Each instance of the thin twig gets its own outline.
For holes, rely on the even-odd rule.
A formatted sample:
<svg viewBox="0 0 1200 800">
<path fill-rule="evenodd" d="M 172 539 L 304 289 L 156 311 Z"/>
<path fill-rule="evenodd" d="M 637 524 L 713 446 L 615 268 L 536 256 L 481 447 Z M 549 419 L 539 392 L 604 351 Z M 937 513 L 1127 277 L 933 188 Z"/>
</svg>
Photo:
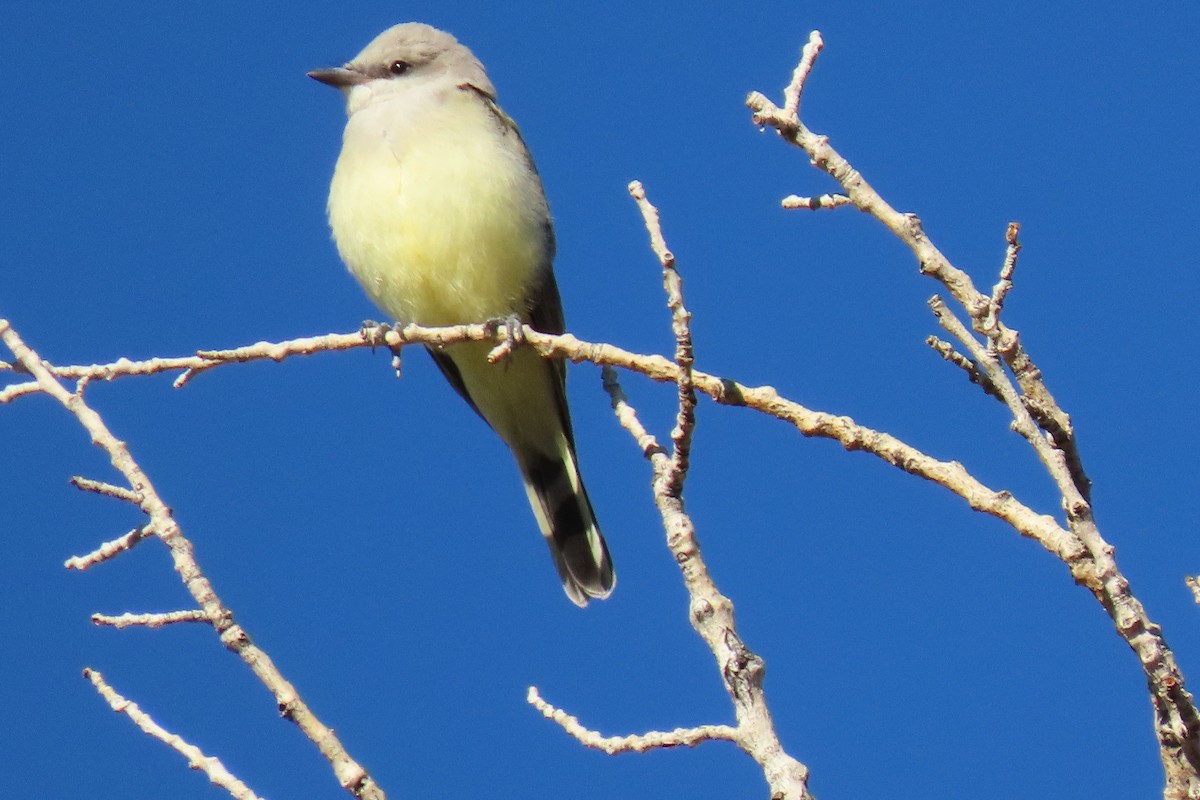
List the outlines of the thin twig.
<svg viewBox="0 0 1200 800">
<path fill-rule="evenodd" d="M 785 209 L 829 210 L 853 204 L 846 194 L 827 194 L 811 197 L 806 197 L 794 195 L 788 195 L 781 200 L 781 206 Z"/>
<path fill-rule="evenodd" d="M 1196 604 L 1200 605 L 1200 576 L 1186 576 L 1184 581 L 1193 594 L 1193 599 Z"/>
<path fill-rule="evenodd" d="M 24 396 L 40 393 L 41 391 L 40 385 L 35 381 L 22 382 L 24 383 L 11 384 L 0 390 L 0 404 L 5 404 Z"/>
<path fill-rule="evenodd" d="M 696 423 L 696 395 L 692 371 L 694 366 L 694 346 L 691 333 L 691 315 L 684 304 L 682 279 L 677 269 L 675 258 L 665 241 L 657 208 L 650 203 L 640 182 L 634 181 L 629 186 L 629 191 L 642 214 L 650 239 L 651 247 L 660 261 L 668 307 L 672 313 L 672 329 L 676 342 L 674 361 L 678 369 L 676 384 L 678 407 L 675 426 L 671 432 L 673 446 L 670 470 L 664 476 L 671 484 L 671 492 L 677 495 L 681 494 L 689 467 L 692 440 Z"/>
<path fill-rule="evenodd" d="M 559 725 L 570 735 L 588 747 L 600 750 L 610 755 L 628 752 L 642 753 L 649 750 L 684 746 L 694 747 L 702 742 L 714 740 L 737 741 L 738 733 L 736 729 L 725 725 L 709 725 L 690 728 L 678 728 L 669 732 L 655 731 L 618 737 L 607 737 L 582 725 L 577 718 L 550 704 L 541 698 L 536 687 L 530 686 L 527 695 L 527 702 L 547 718 Z"/>
<path fill-rule="evenodd" d="M 998 390 L 993 386 L 988 378 L 977 369 L 975 364 L 968 358 L 954 349 L 950 343 L 932 335 L 926 338 L 926 343 L 946 361 L 960 368 L 967 376 L 970 381 L 980 386 L 987 395 L 1001 399 Z"/>
<path fill-rule="evenodd" d="M 126 715 L 143 732 L 167 745 L 186 758 L 190 768 L 204 773 L 212 783 L 226 790 L 235 800 L 260 800 L 258 796 L 241 781 L 231 774 L 217 758 L 205 755 L 198 747 L 187 742 L 179 736 L 171 733 L 157 723 L 135 703 L 118 694 L 104 679 L 98 671 L 88 668 L 82 672 L 114 712 Z"/>
<path fill-rule="evenodd" d="M 999 279 L 992 289 L 991 303 L 997 315 L 1002 310 L 1006 298 L 1014 285 L 1012 280 L 1015 270 L 1018 255 L 1022 247 L 1019 238 L 1020 225 L 1016 222 L 1010 222 L 1006 230 L 1006 255 L 999 274 Z"/>
<path fill-rule="evenodd" d="M 104 482 L 85 478 L 81 476 L 74 476 L 68 481 L 71 485 L 83 491 L 92 492 L 111 497 L 131 503 L 136 506 L 140 506 L 141 496 L 137 493 L 129 489 Z"/>
<path fill-rule="evenodd" d="M 823 40 L 819 31 L 812 31 L 808 41 L 802 49 L 801 59 L 793 73 L 790 83 L 784 90 L 785 103 L 784 110 L 785 114 L 798 118 L 800 106 L 801 95 L 810 73 L 820 52 L 824 46 Z"/>
<path fill-rule="evenodd" d="M 652 461 L 656 458 L 668 458 L 668 453 L 646 429 L 641 422 L 620 385 L 616 370 L 609 366 L 603 366 L 602 371 L 603 387 L 610 397 L 612 407 L 620 424 L 633 436 L 645 458 Z"/>
<path fill-rule="evenodd" d="M 91 621 L 98 626 L 111 626 L 119 629 L 127 627 L 140 626 L 152 628 L 157 628 L 172 624 L 183 623 L 212 623 L 205 611 L 198 609 L 193 609 L 170 612 L 137 614 L 127 613 L 117 616 L 98 614 L 92 614 Z"/>
<path fill-rule="evenodd" d="M 75 556 L 68 559 L 64 562 L 64 568 L 71 570 L 82 571 L 112 558 L 120 553 L 131 549 L 141 541 L 154 535 L 151 525 L 146 525 L 135 529 L 113 540 L 104 543 L 93 551 L 82 556 Z"/>
</svg>

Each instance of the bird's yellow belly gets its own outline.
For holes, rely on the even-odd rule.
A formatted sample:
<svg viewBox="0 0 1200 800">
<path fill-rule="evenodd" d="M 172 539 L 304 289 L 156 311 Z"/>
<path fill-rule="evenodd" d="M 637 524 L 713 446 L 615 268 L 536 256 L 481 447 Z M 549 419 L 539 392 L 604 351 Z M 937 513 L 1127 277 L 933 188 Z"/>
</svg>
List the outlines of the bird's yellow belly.
<svg viewBox="0 0 1200 800">
<path fill-rule="evenodd" d="M 530 187 L 526 164 L 501 141 L 491 118 L 476 119 L 474 125 L 440 126 L 435 114 L 429 130 L 408 138 L 398 156 L 384 139 L 369 147 L 344 148 L 335 171 L 329 202 L 330 221 L 340 254 L 367 293 L 384 312 L 400 321 L 433 326 L 475 322 L 511 315 L 525 316 L 529 310 L 530 296 L 541 272 L 549 269 L 545 205 L 534 178 L 534 203 L 528 202 Z M 456 113 L 489 114 L 489 110 L 477 101 L 458 108 Z"/>
</svg>

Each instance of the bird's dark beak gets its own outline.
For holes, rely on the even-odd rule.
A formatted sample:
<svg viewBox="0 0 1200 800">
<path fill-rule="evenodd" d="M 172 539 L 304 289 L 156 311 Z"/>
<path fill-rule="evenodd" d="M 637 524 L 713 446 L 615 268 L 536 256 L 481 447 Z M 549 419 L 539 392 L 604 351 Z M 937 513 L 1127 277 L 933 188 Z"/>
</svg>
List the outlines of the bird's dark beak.
<svg viewBox="0 0 1200 800">
<path fill-rule="evenodd" d="M 371 79 L 362 72 L 346 67 L 337 67 L 315 70 L 307 73 L 308 77 L 327 85 L 339 89 L 346 89 L 356 85 L 364 83 Z"/>
</svg>

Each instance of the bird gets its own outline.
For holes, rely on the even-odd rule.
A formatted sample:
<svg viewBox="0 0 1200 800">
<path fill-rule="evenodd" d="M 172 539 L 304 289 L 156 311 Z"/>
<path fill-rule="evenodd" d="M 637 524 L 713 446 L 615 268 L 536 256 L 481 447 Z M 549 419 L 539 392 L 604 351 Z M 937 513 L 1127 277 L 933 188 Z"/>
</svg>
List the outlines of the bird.
<svg viewBox="0 0 1200 800">
<path fill-rule="evenodd" d="M 413 21 L 387 28 L 344 66 L 312 70 L 309 77 L 343 92 L 348 117 L 328 196 L 327 215 L 339 256 L 372 301 L 394 320 L 428 326 L 502 322 L 515 332 L 522 323 L 544 333 L 561 334 L 566 328 L 553 266 L 555 239 L 548 205 L 534 161 L 514 121 L 498 106 L 496 90 L 479 59 L 450 33 Z M 515 347 L 497 364 L 488 363 L 489 342 L 465 342 L 427 349 L 449 383 L 508 446 L 516 460 L 530 504 L 568 598 L 578 606 L 610 595 L 616 582 L 613 563 L 581 477 L 566 395 L 564 362 L 542 358 L 529 348 Z"/>
</svg>

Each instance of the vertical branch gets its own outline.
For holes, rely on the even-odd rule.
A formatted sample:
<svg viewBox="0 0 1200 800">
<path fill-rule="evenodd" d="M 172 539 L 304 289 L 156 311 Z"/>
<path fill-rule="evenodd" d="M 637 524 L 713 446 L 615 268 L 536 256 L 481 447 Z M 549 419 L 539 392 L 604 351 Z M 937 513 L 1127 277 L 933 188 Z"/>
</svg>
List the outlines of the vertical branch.
<svg viewBox="0 0 1200 800">
<path fill-rule="evenodd" d="M 634 181 L 628 187 L 641 212 L 651 240 L 651 246 L 662 266 L 664 286 L 667 296 L 668 307 L 672 313 L 672 328 L 676 342 L 674 361 L 679 368 L 676 380 L 678 400 L 676 424 L 672 432 L 673 449 L 671 467 L 666 477 L 672 484 L 672 491 L 677 494 L 681 493 L 689 466 L 692 437 L 696 422 L 695 414 L 696 400 L 693 369 L 694 365 L 694 347 L 690 328 L 691 314 L 685 307 L 682 292 L 682 279 L 676 267 L 674 255 L 667 246 L 662 232 L 658 210 L 650 203 L 640 182 Z"/>
<path fill-rule="evenodd" d="M 759 764 L 770 787 L 772 800 L 812 800 L 807 788 L 808 768 L 785 752 L 774 728 L 763 686 L 765 662 L 745 645 L 737 632 L 732 601 L 720 592 L 710 574 L 700 550 L 692 520 L 685 510 L 682 498 L 670 492 L 671 483 L 663 478 L 672 468 L 672 458 L 645 429 L 623 391 L 612 368 L 604 367 L 604 383 L 619 421 L 632 435 L 653 469 L 653 493 L 667 536 L 667 544 L 682 573 L 689 596 L 689 619 L 716 659 L 723 682 L 734 706 L 738 726 L 728 737 Z"/>
<path fill-rule="evenodd" d="M 777 800 L 809 800 L 807 768 L 784 751 L 774 727 L 763 686 L 765 662 L 745 645 L 737 631 L 733 602 L 719 591 L 704 560 L 693 523 L 685 508 L 683 494 L 695 421 L 695 391 L 690 316 L 683 302 L 682 285 L 674 259 L 662 235 L 658 212 L 646 197 L 643 186 L 637 181 L 628 187 L 643 216 L 654 251 L 662 266 L 675 339 L 676 383 L 679 402 L 670 455 L 666 453 L 642 427 L 611 370 L 605 371 L 605 383 L 621 423 L 632 433 L 653 466 L 653 493 L 667 536 L 667 544 L 682 573 L 689 596 L 689 619 L 714 655 L 738 720 L 735 742 L 761 766 L 773 795 Z"/>
</svg>

